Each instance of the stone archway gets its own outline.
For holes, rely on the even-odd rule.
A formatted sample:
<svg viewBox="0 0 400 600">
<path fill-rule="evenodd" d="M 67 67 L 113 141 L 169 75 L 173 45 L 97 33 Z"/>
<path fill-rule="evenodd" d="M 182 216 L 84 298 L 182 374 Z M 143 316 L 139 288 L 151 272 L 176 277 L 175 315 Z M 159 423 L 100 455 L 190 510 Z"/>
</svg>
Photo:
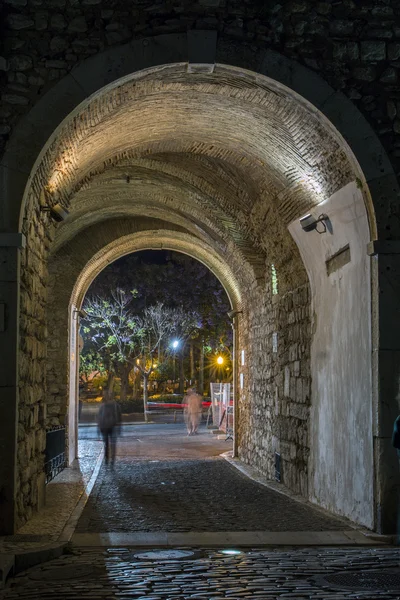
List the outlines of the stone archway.
<svg viewBox="0 0 400 600">
<path fill-rule="evenodd" d="M 126 254 L 147 249 L 169 249 L 187 254 L 206 265 L 221 282 L 228 296 L 232 309 L 242 312 L 244 308 L 242 298 L 241 287 L 246 280 L 248 287 L 254 281 L 254 275 L 235 259 L 225 261 L 204 241 L 190 236 L 179 228 L 173 230 L 163 229 L 163 223 L 155 219 L 142 219 L 128 223 L 115 220 L 107 223 L 101 232 L 90 227 L 85 234 L 85 244 L 79 236 L 50 257 L 49 264 L 49 299 L 47 311 L 47 321 L 49 330 L 47 375 L 48 389 L 48 416 L 50 425 L 68 424 L 69 463 L 77 457 L 77 441 L 76 358 L 78 354 L 77 311 L 81 308 L 85 295 L 93 279 L 109 264 Z M 234 357 L 233 385 L 236 386 L 236 357 Z M 63 287 L 58 284 L 63 279 Z M 129 227 L 133 232 L 127 234 Z"/>
<path fill-rule="evenodd" d="M 166 222 L 174 222 L 198 238 L 203 236 L 219 253 L 227 244 L 257 271 L 264 272 L 249 289 L 252 298 L 241 338 L 247 360 L 242 369 L 244 383 L 240 403 L 244 426 L 239 443 L 240 457 L 271 474 L 274 451 L 283 455 L 286 483 L 295 490 L 342 514 L 348 514 L 356 493 L 362 494 L 361 512 L 351 513 L 353 518 L 372 525 L 372 485 L 365 498 L 361 483 L 350 488 L 345 481 L 324 485 L 325 494 L 315 485 L 309 490 L 310 474 L 320 482 L 321 453 L 309 462 L 311 429 L 318 440 L 315 449 L 325 446 L 321 426 L 314 431 L 310 418 L 310 301 L 304 269 L 285 227 L 329 197 L 333 203 L 344 197 L 347 186 L 351 186 L 350 202 L 357 206 L 358 217 L 366 217 L 363 195 L 353 182 L 362 175 L 352 157 L 332 127 L 305 103 L 275 83 L 217 64 L 213 75 L 188 77 L 184 66 L 180 64 L 142 72 L 105 91 L 80 113 L 75 114 L 60 136 L 64 150 L 60 153 L 56 145 L 49 149 L 48 160 L 58 165 L 48 180 L 47 192 L 65 203 L 70 203 L 71 215 L 57 230 L 54 248 L 67 249 L 72 239 L 88 239 L 88 228 L 107 227 L 110 217 L 129 215 L 161 216 Z M 265 266 L 273 262 L 278 272 L 281 301 L 291 303 L 294 309 L 282 314 L 277 309 L 270 324 L 266 315 L 271 309 L 263 288 L 266 284 Z M 360 474 L 363 481 L 372 468 L 372 446 L 368 441 Z M 263 139 L 255 147 L 259 124 L 267 108 L 269 117 L 263 121 Z M 177 108 L 182 101 L 182 120 L 171 117 L 171 102 Z M 337 237 L 326 250 L 327 257 L 341 249 Z M 362 358 L 364 372 L 369 368 L 369 340 Z M 275 339 L 286 348 L 282 356 L 270 348 Z M 276 398 L 275 416 L 264 417 L 262 405 L 268 415 L 272 398 Z M 363 417 L 371 430 L 371 408 L 368 403 Z M 226 121 L 222 115 L 234 113 L 239 123 Z M 337 403 L 340 393 L 332 382 L 333 403 Z M 370 239 L 368 226 L 362 237 L 365 246 Z M 354 409 L 349 406 L 340 415 L 339 421 Z M 186 112 L 195 99 L 196 113 Z M 176 139 L 170 138 L 171 118 Z M 325 461 L 324 468 L 328 474 L 333 467 Z M 261 448 L 260 437 L 268 447 L 267 453 Z M 313 395 L 317 399 L 321 389 L 316 387 Z M 342 444 L 343 451 L 351 454 L 350 448 Z M 191 130 L 196 130 L 196 140 L 191 139 Z M 355 464 L 347 470 L 354 476 Z M 367 394 L 372 394 L 365 377 Z M 110 118 L 110 105 L 116 113 Z M 222 129 L 216 117 L 224 120 Z M 362 293 L 370 294 L 368 284 Z M 81 144 L 83 156 L 76 150 Z M 343 376 L 344 388 L 349 381 Z M 355 404 L 360 405 L 359 392 Z M 324 326 L 317 323 L 318 332 Z"/>
<path fill-rule="evenodd" d="M 212 247 L 233 250 L 258 273 L 255 285 L 248 290 L 255 308 L 251 310 L 243 339 L 251 351 L 243 372 L 246 383 L 241 402 L 247 419 L 241 450 L 243 459 L 251 455 L 257 467 L 271 468 L 273 453 L 265 453 L 258 443 L 256 431 L 263 410 L 271 414 L 275 409 L 275 430 L 269 429 L 262 432 L 271 450 L 276 452 L 286 442 L 287 476 L 293 488 L 308 495 L 308 425 L 304 426 L 299 439 L 292 443 L 290 419 L 308 422 L 307 412 L 294 414 L 285 397 L 291 399 L 290 366 L 288 383 L 286 357 L 276 365 L 273 350 L 277 334 L 289 340 L 295 330 L 304 331 L 305 363 L 310 360 L 311 318 L 307 278 L 295 246 L 287 232 L 301 215 L 310 210 L 318 210 L 318 204 L 351 186 L 351 195 L 364 221 L 368 210 L 370 229 L 366 244 L 375 234 L 374 214 L 365 180 L 373 187 L 384 176 L 390 176 L 390 166 L 372 132 L 363 124 L 351 133 L 350 122 L 341 128 L 355 147 L 367 138 L 376 147 L 375 159 L 359 150 L 356 155 L 363 168 L 362 172 L 354 156 L 330 122 L 303 98 L 273 81 L 248 72 L 218 64 L 210 75 L 186 74 L 186 64 L 178 63 L 125 78 L 85 101 L 56 130 L 36 162 L 26 194 L 26 214 L 37 216 L 34 221 L 23 226 L 31 248 L 34 237 L 43 241 L 37 249 L 39 260 L 44 263 L 54 234 L 51 223 L 40 217 L 40 197 L 47 202 L 60 201 L 71 206 L 71 217 L 57 230 L 55 243 L 60 248 L 89 225 L 131 213 L 132 194 L 139 192 L 148 211 L 153 201 L 153 213 L 164 209 L 175 224 L 180 220 L 186 229 L 199 231 L 210 239 Z M 286 60 L 267 52 L 255 70 L 289 79 L 293 87 L 300 89 L 306 79 L 298 78 L 299 69 L 285 70 Z M 319 80 L 315 104 L 333 115 L 336 106 L 345 101 Z M 177 123 L 174 133 L 179 143 L 169 138 L 171 130 L 171 106 L 165 98 L 189 116 L 190 106 L 196 106 L 196 117 Z M 273 302 L 268 273 L 272 262 L 278 271 L 281 293 L 269 322 L 267 314 Z M 85 85 L 93 86 L 93 80 L 81 85 L 72 77 L 69 99 L 61 109 L 69 113 L 77 98 L 85 95 Z M 352 518 L 374 527 L 371 497 L 359 501 L 364 508 Z M 128 114 L 135 127 L 135 140 L 125 138 L 124 123 Z M 157 126 L 149 138 L 145 113 L 157 117 Z M 266 387 L 259 405 L 253 404 L 257 385 Z M 6 168 L 19 158 L 11 143 Z M 171 56 L 180 56 L 184 44 L 180 38 Z M 334 501 L 331 508 L 345 515 L 350 511 Z M 368 461 L 372 458 L 372 436 L 368 435 Z M 257 362 L 267 348 L 270 362 Z M 17 215 L 9 209 L 7 218 L 14 223 Z M 304 379 L 310 379 L 310 369 L 304 364 Z M 212 103 L 196 102 L 200 93 Z M 197 127 L 195 140 L 189 137 L 190 128 Z M 221 42 L 218 51 L 221 57 L 227 50 Z M 301 382 L 301 394 L 311 400 Z M 225 112 L 222 128 L 217 118 Z M 368 345 L 363 351 L 366 360 L 370 353 Z M 352 489 L 346 500 L 347 508 L 352 499 Z M 47 244 L 43 224 L 50 232 Z M 346 114 L 355 113 L 350 102 Z M 269 110 L 269 125 L 265 118 L 266 106 Z M 327 500 L 313 497 L 324 506 Z M 112 106 L 112 123 L 107 109 Z M 28 144 L 32 157 L 37 152 Z M 21 333 L 27 336 L 26 322 Z M 27 277 L 23 284 L 29 288 L 30 283 Z M 28 263 L 23 256 L 24 273 Z M 113 141 L 112 129 L 118 132 Z M 14 148 L 19 146 L 17 133 Z M 311 74 L 307 81 L 316 81 Z M 370 472 L 371 464 L 363 465 Z"/>
</svg>

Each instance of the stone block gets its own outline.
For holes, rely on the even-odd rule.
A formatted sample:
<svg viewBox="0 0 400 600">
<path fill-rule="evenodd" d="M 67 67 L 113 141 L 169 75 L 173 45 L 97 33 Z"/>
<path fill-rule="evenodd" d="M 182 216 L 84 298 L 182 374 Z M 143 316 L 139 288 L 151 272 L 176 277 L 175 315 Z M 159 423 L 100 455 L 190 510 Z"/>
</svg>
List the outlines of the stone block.
<svg viewBox="0 0 400 600">
<path fill-rule="evenodd" d="M 351 36 L 353 32 L 354 28 L 354 24 L 352 20 L 336 19 L 332 19 L 329 24 L 329 29 L 333 36 Z"/>
<path fill-rule="evenodd" d="M 356 80 L 371 82 L 375 80 L 377 76 L 377 72 L 375 67 L 373 66 L 358 66 L 353 69 L 353 75 Z"/>
<path fill-rule="evenodd" d="M 47 29 L 48 25 L 48 17 L 49 19 L 48 11 L 37 11 L 35 14 L 35 29 L 38 31 L 43 31 Z"/>
<path fill-rule="evenodd" d="M 85 16 L 81 15 L 83 16 L 78 16 L 72 19 L 69 24 L 68 27 L 68 32 L 73 33 L 82 33 L 86 32 L 88 28 L 87 23 Z"/>
<path fill-rule="evenodd" d="M 3 101 L 12 105 L 21 105 L 21 106 L 29 104 L 29 100 L 27 97 L 16 94 L 7 93 L 2 95 L 2 97 L 1 97 Z"/>
<path fill-rule="evenodd" d="M 398 79 L 398 69 L 391 67 L 386 68 L 380 77 L 380 81 L 384 83 L 394 84 L 397 83 Z"/>
<path fill-rule="evenodd" d="M 290 402 L 289 412 L 290 416 L 294 417 L 303 421 L 307 421 L 309 418 L 309 408 L 303 404 L 291 403 Z"/>
<path fill-rule="evenodd" d="M 357 42 L 335 42 L 333 48 L 333 57 L 338 60 L 344 60 L 342 61 L 353 60 L 358 60 L 359 56 L 359 46 Z"/>
<path fill-rule="evenodd" d="M 296 386 L 296 395 L 295 397 L 297 402 L 303 402 L 303 382 L 301 378 L 297 378 L 296 380 L 295 378 Z"/>
<path fill-rule="evenodd" d="M 389 43 L 388 46 L 388 56 L 389 60 L 396 60 L 394 61 L 400 60 L 400 45 L 399 41 L 394 43 Z"/>
<path fill-rule="evenodd" d="M 383 41 L 361 41 L 361 60 L 368 62 L 369 61 L 380 61 L 386 59 L 386 43 Z"/>
<path fill-rule="evenodd" d="M 54 14 L 51 16 L 50 23 L 50 28 L 53 29 L 61 31 L 62 30 L 67 26 L 67 23 L 63 15 L 59 13 L 60 14 Z"/>
<path fill-rule="evenodd" d="M 23 14 L 15 13 L 10 13 L 6 19 L 7 24 L 10 29 L 16 30 L 31 29 L 34 25 L 34 21 L 28 17 Z"/>
</svg>

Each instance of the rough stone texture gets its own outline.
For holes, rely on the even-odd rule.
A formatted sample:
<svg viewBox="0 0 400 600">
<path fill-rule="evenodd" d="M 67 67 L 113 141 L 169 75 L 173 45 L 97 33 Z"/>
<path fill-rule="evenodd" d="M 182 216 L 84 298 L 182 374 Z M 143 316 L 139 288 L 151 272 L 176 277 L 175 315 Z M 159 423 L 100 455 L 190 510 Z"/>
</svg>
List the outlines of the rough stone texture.
<svg viewBox="0 0 400 600">
<path fill-rule="evenodd" d="M 310 347 L 311 331 L 309 284 L 305 283 L 292 291 L 273 296 L 269 283 L 266 296 L 255 303 L 245 328 L 246 333 L 241 347 L 245 352 L 245 365 L 238 368 L 244 375 L 245 382 L 250 381 L 250 388 L 242 397 L 239 407 L 240 444 L 239 453 L 240 458 L 271 478 L 275 478 L 275 452 L 281 455 L 281 480 L 291 489 L 307 497 L 308 491 L 309 421 L 309 412 L 311 401 Z"/>
<path fill-rule="evenodd" d="M 292 380 L 302 382 L 296 394 L 303 395 L 303 377 L 307 378 L 307 349 L 302 350 L 302 363 L 280 355 L 281 340 L 302 340 L 308 330 L 305 304 L 294 308 L 305 313 L 290 323 L 276 313 L 277 307 L 306 284 L 298 254 L 285 229 L 288 223 L 353 179 L 354 171 L 343 146 L 319 117 L 277 86 L 264 86 L 249 76 L 236 76 L 217 66 L 216 75 L 188 77 L 184 68 L 122 85 L 94 102 L 66 125 L 47 150 L 30 183 L 24 228 L 29 243 L 21 261 L 24 278 L 21 299 L 21 364 L 24 393 L 21 399 L 19 501 L 20 519 L 26 518 L 35 503 L 35 487 L 21 482 L 30 473 L 34 482 L 41 470 L 42 451 L 40 443 L 32 444 L 32 430 L 43 436 L 44 421 L 33 410 L 29 418 L 27 405 L 40 406 L 46 393 L 44 385 L 45 331 L 43 317 L 48 248 L 54 231 L 48 215 L 40 215 L 38 204 L 43 188 L 48 192 L 47 202 L 62 201 L 71 208 L 71 221 L 60 229 L 56 249 L 98 221 L 132 214 L 132 205 L 151 207 L 154 215 L 160 208 L 185 221 L 181 226 L 194 225 L 211 237 L 218 231 L 213 245 L 223 256 L 232 246 L 240 252 L 247 269 L 253 269 L 258 283 L 248 287 L 249 310 L 243 317 L 242 339 L 248 355 L 257 364 L 257 349 L 272 344 L 271 333 L 278 332 L 278 359 L 272 358 L 258 384 L 256 373 L 246 373 L 242 412 L 247 423 L 255 423 L 278 387 L 278 414 L 262 429 L 273 448 L 280 449 L 287 483 L 304 492 L 308 442 L 304 408 L 291 388 Z M 5 51 L 0 62 L 2 138 L 4 145 L 17 122 L 40 98 L 84 60 L 122 42 L 191 29 L 217 29 L 221 39 L 255 56 L 260 49 L 271 48 L 319 73 L 332 87 L 348 96 L 369 121 L 388 152 L 397 175 L 400 164 L 399 100 L 397 86 L 400 7 L 395 0 L 380 4 L 284 2 L 278 5 L 237 5 L 232 0 L 198 5 L 153 4 L 146 0 L 128 9 L 122 0 L 114 1 L 112 8 L 94 0 L 79 3 L 62 0 L 14 0 L 5 4 Z M 387 237 L 395 237 L 400 224 L 397 199 L 390 197 L 390 208 L 380 224 Z M 281 292 L 275 305 L 263 288 L 272 262 L 277 266 Z M 254 456 L 260 468 L 272 471 L 272 456 L 261 449 L 263 441 Z M 136 172 L 137 196 L 122 189 Z M 240 451 L 250 459 L 248 447 L 256 447 L 250 435 Z M 67 381 L 51 393 L 65 398 Z M 54 415 L 56 404 L 48 406 L 53 419 L 63 420 L 65 412 Z M 256 318 L 257 302 L 263 307 L 263 320 Z M 184 119 L 177 119 L 171 108 L 182 111 Z M 126 120 L 128 116 L 135 135 L 129 135 Z M 300 426 L 299 438 L 293 439 L 296 425 Z M 190 134 L 197 122 L 196 138 Z M 71 76 L 70 85 L 80 86 Z"/>
<path fill-rule="evenodd" d="M 392 81 L 381 80 L 381 76 L 387 67 L 398 68 L 400 29 L 399 25 L 400 9 L 397 0 L 387 0 L 386 5 L 375 1 L 367 3 L 329 2 L 294 3 L 286 1 L 261 7 L 257 4 L 238 6 L 231 0 L 221 3 L 208 2 L 195 6 L 171 1 L 161 5 L 145 0 L 129 8 L 122 0 L 114 2 L 111 10 L 104 1 L 72 2 L 45 0 L 41 2 L 29 2 L 20 0 L 5 4 L 3 11 L 5 22 L 4 38 L 7 59 L 21 51 L 34 58 L 29 76 L 43 79 L 44 83 L 33 84 L 22 93 L 26 100 L 25 107 L 16 112 L 11 90 L 17 69 L 11 67 L 6 75 L 4 95 L 0 111 L 5 121 L 14 125 L 22 112 L 34 104 L 37 98 L 81 61 L 111 46 L 133 39 L 140 39 L 159 34 L 184 32 L 188 29 L 217 29 L 218 33 L 236 45 L 243 43 L 250 47 L 271 48 L 318 72 L 336 89 L 342 90 L 357 106 L 377 132 L 398 172 L 400 157 L 396 155 L 400 142 L 390 123 L 385 106 L 387 100 L 399 101 Z M 58 71 L 44 68 L 49 55 L 63 62 L 65 66 Z M 376 99 L 376 107 L 372 110 L 366 109 L 363 99 L 371 95 Z"/>
<path fill-rule="evenodd" d="M 296 501 L 249 479 L 222 459 L 206 460 L 159 460 L 154 462 L 138 461 L 131 456 L 127 458 L 117 458 L 114 470 L 104 463 L 92 493 L 79 520 L 76 533 L 105 532 L 164 531 L 329 531 L 348 529 L 349 525 L 339 519 L 331 518 L 311 506 Z M 117 477 L 118 487 L 112 484 Z M 203 430 L 202 436 L 210 434 Z"/>
<path fill-rule="evenodd" d="M 239 436 L 240 456 L 270 475 L 275 450 L 282 454 L 285 483 L 300 493 L 307 494 L 308 423 L 309 347 L 311 336 L 309 324 L 309 297 L 298 289 L 305 285 L 306 277 L 297 250 L 286 229 L 287 224 L 354 178 L 352 167 L 342 143 L 325 125 L 321 119 L 277 85 L 264 83 L 219 66 L 211 76 L 197 75 L 193 81 L 182 67 L 172 67 L 126 83 L 97 99 L 66 124 L 46 151 L 32 178 L 26 208 L 27 224 L 32 213 L 39 219 L 39 202 L 52 203 L 60 201 L 71 210 L 71 216 L 57 230 L 52 250 L 64 258 L 50 283 L 48 311 L 48 381 L 47 396 L 48 424 L 68 423 L 68 305 L 74 282 L 91 258 L 92 236 L 98 251 L 106 245 L 110 218 L 140 215 L 159 219 L 189 231 L 199 249 L 203 240 L 231 267 L 243 300 L 243 318 L 240 335 L 253 370 L 247 374 L 243 394 L 243 421 Z M 48 212 L 41 215 L 41 230 L 27 230 L 28 248 L 41 247 L 40 261 L 46 262 L 49 244 L 54 232 Z M 170 109 L 171 101 L 177 110 L 186 111 L 188 97 L 197 107 L 195 123 L 189 117 L 178 121 Z M 280 294 L 274 304 L 270 288 L 270 270 L 272 260 L 278 272 Z M 278 356 L 271 354 L 272 335 L 279 333 Z M 77 239 L 78 249 L 67 258 L 69 242 Z M 48 61 L 50 68 L 63 67 L 61 60 Z M 27 285 L 21 295 L 33 296 Z M 23 257 L 22 270 L 26 269 L 28 257 Z M 252 143 L 259 136 L 256 154 Z M 293 297 L 296 303 L 285 316 Z M 40 473 L 40 464 L 34 464 L 33 471 Z M 230 138 L 236 143 L 225 146 L 225 140 Z M 118 148 L 118 153 L 110 156 L 112 148 Z M 264 134 L 259 138 L 260 121 Z"/>
<path fill-rule="evenodd" d="M 17 522 L 20 526 L 40 507 L 44 494 L 44 475 L 43 466 L 46 441 L 45 429 L 46 421 L 46 359 L 47 355 L 46 334 L 47 268 L 46 261 L 50 240 L 38 213 L 31 213 L 31 220 L 24 223 L 24 231 L 29 241 L 21 256 L 22 271 L 21 278 L 22 290 L 20 308 L 19 396 L 19 414 L 17 464 L 18 464 L 16 493 L 17 497 Z"/>
<path fill-rule="evenodd" d="M 11 586 L 0 595 L 3 600 L 47 598 L 53 600 L 61 598 L 138 598 L 142 600 L 185 600 L 189 599 L 208 600 L 249 598 L 262 600 L 280 598 L 287 600 L 354 600 L 354 598 L 392 600 L 398 600 L 398 590 L 381 589 L 377 592 L 368 590 L 368 574 L 378 571 L 392 574 L 397 569 L 400 553 L 397 548 L 338 548 L 330 547 L 308 548 L 263 549 L 254 547 L 236 556 L 227 555 L 218 550 L 204 548 L 202 555 L 197 555 L 180 560 L 159 557 L 155 560 L 139 560 L 134 549 L 121 548 L 93 549 L 75 548 L 73 553 L 32 569 L 13 580 Z M 363 586 L 350 589 L 332 589 L 330 585 L 320 586 L 313 577 L 319 575 L 327 576 L 346 571 L 360 576 Z M 55 577 L 63 567 L 81 576 L 60 580 Z M 84 568 L 90 570 L 86 577 L 82 578 Z M 158 550 L 149 546 L 147 551 Z"/>
</svg>

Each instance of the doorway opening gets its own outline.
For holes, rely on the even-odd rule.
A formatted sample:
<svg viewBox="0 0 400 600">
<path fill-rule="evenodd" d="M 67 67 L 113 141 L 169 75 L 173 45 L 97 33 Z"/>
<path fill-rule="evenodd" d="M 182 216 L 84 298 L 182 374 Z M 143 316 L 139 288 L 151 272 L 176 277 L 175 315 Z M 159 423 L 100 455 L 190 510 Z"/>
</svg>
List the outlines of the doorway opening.
<svg viewBox="0 0 400 600">
<path fill-rule="evenodd" d="M 188 421 L 188 393 L 197 392 L 202 402 L 199 418 L 199 431 L 216 431 L 221 439 L 233 440 L 233 336 L 230 301 L 223 286 L 215 275 L 204 264 L 185 254 L 163 250 L 143 250 L 123 257 L 110 264 L 91 282 L 79 311 L 79 403 L 70 398 L 70 406 L 75 404 L 78 416 L 80 438 L 93 437 L 99 405 L 106 396 L 117 400 L 126 433 L 132 430 L 131 424 L 146 423 L 172 425 L 175 432 L 186 426 L 190 435 L 190 425 Z M 72 385 L 69 392 L 73 394 L 77 386 Z M 75 328 L 77 324 L 72 319 L 70 327 Z M 70 339 L 75 341 L 76 333 L 71 334 Z M 71 363 L 75 358 L 71 352 Z"/>
</svg>

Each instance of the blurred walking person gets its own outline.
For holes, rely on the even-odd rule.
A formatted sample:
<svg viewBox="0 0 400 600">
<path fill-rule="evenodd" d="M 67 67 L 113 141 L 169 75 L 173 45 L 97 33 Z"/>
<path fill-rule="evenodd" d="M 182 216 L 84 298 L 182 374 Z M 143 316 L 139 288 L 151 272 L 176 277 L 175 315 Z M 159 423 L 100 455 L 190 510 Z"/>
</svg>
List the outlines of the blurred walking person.
<svg viewBox="0 0 400 600">
<path fill-rule="evenodd" d="M 104 444 L 105 458 L 107 464 L 111 458 L 111 463 L 115 464 L 116 448 L 116 439 L 120 430 L 121 416 L 121 411 L 120 407 L 112 398 L 107 389 L 107 391 L 103 398 L 98 414 L 98 427 L 102 436 Z"/>
<path fill-rule="evenodd" d="M 187 428 L 188 434 L 189 435 L 197 434 L 202 415 L 202 398 L 200 394 L 196 393 L 196 390 L 192 388 L 189 388 L 183 400 L 185 407 L 185 420 Z"/>
</svg>

